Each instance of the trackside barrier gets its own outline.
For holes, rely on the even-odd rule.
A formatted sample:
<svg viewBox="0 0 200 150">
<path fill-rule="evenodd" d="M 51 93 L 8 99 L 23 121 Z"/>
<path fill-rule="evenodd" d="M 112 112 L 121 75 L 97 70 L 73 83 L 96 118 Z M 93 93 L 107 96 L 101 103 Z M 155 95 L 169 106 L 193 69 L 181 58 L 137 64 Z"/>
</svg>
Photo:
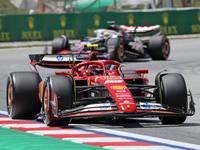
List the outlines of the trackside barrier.
<svg viewBox="0 0 200 150">
<path fill-rule="evenodd" d="M 121 25 L 153 25 L 157 24 L 161 25 L 162 34 L 169 35 L 194 34 L 200 33 L 200 8 L 199 8 L 185 10 L 181 9 L 180 10 L 150 11 L 124 12 L 113 12 L 87 13 L 83 13 L 79 14 L 75 13 L 71 14 L 45 14 L 23 15 L 16 15 L 0 16 L 0 42 L 23 41 L 29 41 L 36 40 L 34 41 L 43 40 L 51 40 L 55 37 L 60 37 L 58 36 L 65 35 L 71 39 L 79 39 L 80 35 L 90 36 L 94 36 L 93 30 L 101 28 L 107 28 L 107 21 L 117 21 Z"/>
</svg>

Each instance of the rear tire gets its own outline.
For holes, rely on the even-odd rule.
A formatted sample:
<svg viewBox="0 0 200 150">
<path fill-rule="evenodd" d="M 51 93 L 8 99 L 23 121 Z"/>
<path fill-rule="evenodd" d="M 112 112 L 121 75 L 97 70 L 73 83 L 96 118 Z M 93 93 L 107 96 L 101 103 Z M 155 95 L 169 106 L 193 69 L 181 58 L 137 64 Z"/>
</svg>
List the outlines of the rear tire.
<svg viewBox="0 0 200 150">
<path fill-rule="evenodd" d="M 41 80 L 38 74 L 33 72 L 15 72 L 10 74 L 7 80 L 7 98 L 6 96 L 7 102 L 7 111 L 10 118 L 15 119 L 33 119 L 40 111 L 41 107 L 41 103 L 39 99 L 38 92 L 38 87 Z"/>
<path fill-rule="evenodd" d="M 186 85 L 184 79 L 182 75 L 177 73 L 171 73 L 163 76 L 162 75 L 161 82 L 162 100 L 161 104 L 162 103 L 176 108 L 182 109 L 185 112 L 187 112 L 188 103 L 187 96 L 187 90 Z M 165 116 L 158 117 L 162 123 L 163 124 L 179 124 L 183 123 L 186 119 L 186 116 L 177 117 Z"/>
<path fill-rule="evenodd" d="M 150 56 L 153 60 L 164 60 L 168 59 L 170 52 L 170 46 L 169 39 L 164 35 L 155 35 L 151 37 L 149 41 L 148 52 Z"/>
<path fill-rule="evenodd" d="M 55 37 L 52 42 L 52 54 L 56 54 L 61 51 L 64 50 L 70 50 L 70 46 L 68 40 L 68 38 L 67 37 L 63 38 L 65 37 Z"/>
<path fill-rule="evenodd" d="M 108 39 L 108 40 L 106 44 L 108 52 L 109 52 L 109 47 L 115 48 L 114 49 L 113 53 L 112 51 L 111 54 L 112 52 L 111 59 L 113 60 L 120 61 L 118 62 L 123 62 L 124 60 L 124 56 L 125 54 L 123 40 L 120 38 L 112 38 Z"/>
<path fill-rule="evenodd" d="M 72 107 L 73 101 L 74 96 L 73 87 L 71 80 L 67 77 L 62 76 L 58 76 L 54 75 L 55 76 L 50 76 L 47 78 L 46 85 L 44 88 L 43 95 L 42 105 L 42 109 L 43 119 L 46 125 L 47 124 L 49 126 L 66 126 L 70 123 L 71 119 L 69 118 L 65 118 L 59 119 L 53 115 L 52 108 L 52 104 L 51 106 L 50 100 L 52 100 L 52 92 L 55 93 L 58 98 L 57 100 L 58 110 L 60 111 L 73 108 Z"/>
</svg>

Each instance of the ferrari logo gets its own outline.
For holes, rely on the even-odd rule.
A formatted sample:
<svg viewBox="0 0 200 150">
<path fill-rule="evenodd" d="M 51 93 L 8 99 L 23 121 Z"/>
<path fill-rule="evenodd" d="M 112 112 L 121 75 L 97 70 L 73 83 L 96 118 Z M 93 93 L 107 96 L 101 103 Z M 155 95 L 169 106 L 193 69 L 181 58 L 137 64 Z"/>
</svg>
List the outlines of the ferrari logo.
<svg viewBox="0 0 200 150">
<path fill-rule="evenodd" d="M 34 18 L 33 17 L 29 17 L 28 20 L 29 28 L 32 29 L 34 28 Z"/>
<path fill-rule="evenodd" d="M 133 25 L 134 23 L 134 15 L 133 14 L 129 14 L 127 18 L 128 18 L 129 25 Z"/>
<path fill-rule="evenodd" d="M 100 23 L 100 19 L 101 17 L 100 16 L 96 14 L 93 18 L 94 20 L 94 24 L 97 28 L 98 27 Z"/>
<path fill-rule="evenodd" d="M 199 23 L 200 21 L 200 10 L 197 14 L 198 18 Z"/>
<path fill-rule="evenodd" d="M 64 28 L 66 26 L 66 22 L 67 18 L 65 16 L 61 16 L 60 19 L 60 23 L 62 28 Z"/>
<path fill-rule="evenodd" d="M 163 22 L 164 24 L 168 24 L 168 20 L 169 16 L 167 13 L 165 13 L 161 16 L 163 17 Z"/>
</svg>

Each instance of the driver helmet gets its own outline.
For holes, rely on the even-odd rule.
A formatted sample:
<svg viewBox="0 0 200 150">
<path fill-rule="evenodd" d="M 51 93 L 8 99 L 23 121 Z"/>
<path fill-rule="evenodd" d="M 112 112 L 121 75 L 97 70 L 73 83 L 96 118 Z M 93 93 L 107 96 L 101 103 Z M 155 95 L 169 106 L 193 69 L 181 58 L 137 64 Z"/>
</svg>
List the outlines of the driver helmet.
<svg viewBox="0 0 200 150">
<path fill-rule="evenodd" d="M 119 29 L 117 25 L 110 25 L 110 27 L 109 25 L 107 29 L 111 30 L 118 31 Z"/>
<path fill-rule="evenodd" d="M 94 75 L 92 76 L 99 75 L 103 75 L 103 68 L 99 65 L 89 65 L 88 67 L 88 71 L 89 75 Z"/>
</svg>

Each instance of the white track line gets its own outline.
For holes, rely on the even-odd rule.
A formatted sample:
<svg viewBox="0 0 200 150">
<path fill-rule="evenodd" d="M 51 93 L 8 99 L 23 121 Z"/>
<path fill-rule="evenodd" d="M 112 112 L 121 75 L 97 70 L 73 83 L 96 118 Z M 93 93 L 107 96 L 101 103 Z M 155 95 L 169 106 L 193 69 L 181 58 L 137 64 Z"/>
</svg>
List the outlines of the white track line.
<svg viewBox="0 0 200 150">
<path fill-rule="evenodd" d="M 45 124 L 0 124 L 0 126 L 8 128 L 13 127 L 17 127 L 30 128 L 34 128 L 47 127 Z"/>
<path fill-rule="evenodd" d="M 0 118 L 0 121 L 10 121 L 14 119 L 8 118 Z M 17 120 L 17 119 L 16 118 L 16 120 Z"/>
<path fill-rule="evenodd" d="M 113 150 L 182 150 L 184 149 L 173 148 L 165 146 L 105 146 L 102 148 L 105 148 Z"/>
<path fill-rule="evenodd" d="M 142 139 L 147 141 L 160 143 L 173 145 L 183 147 L 191 148 L 195 149 L 200 150 L 200 145 L 193 144 L 182 142 L 181 142 L 170 140 L 159 138 L 154 137 L 150 136 L 143 135 L 131 133 L 120 131 L 118 131 L 110 129 L 100 129 L 102 128 L 93 129 L 89 128 L 89 127 L 87 128 L 91 130 L 89 131 L 94 131 L 107 133 L 108 134 L 112 134 L 120 136 L 124 136 L 133 138 Z"/>
<path fill-rule="evenodd" d="M 41 130 L 27 131 L 27 133 L 31 133 L 39 135 L 52 134 L 58 134 L 56 135 L 61 134 L 95 134 L 93 132 L 89 132 L 77 130 L 64 130 L 60 129 L 62 130 Z"/>
<path fill-rule="evenodd" d="M 102 137 L 96 138 L 97 137 L 93 138 L 64 138 L 61 140 L 69 140 L 73 142 L 79 143 L 88 142 L 135 142 L 133 140 L 129 140 L 124 138 L 110 137 Z"/>
<path fill-rule="evenodd" d="M 7 111 L 1 111 L 0 109 L 0 114 L 8 115 Z"/>
</svg>

